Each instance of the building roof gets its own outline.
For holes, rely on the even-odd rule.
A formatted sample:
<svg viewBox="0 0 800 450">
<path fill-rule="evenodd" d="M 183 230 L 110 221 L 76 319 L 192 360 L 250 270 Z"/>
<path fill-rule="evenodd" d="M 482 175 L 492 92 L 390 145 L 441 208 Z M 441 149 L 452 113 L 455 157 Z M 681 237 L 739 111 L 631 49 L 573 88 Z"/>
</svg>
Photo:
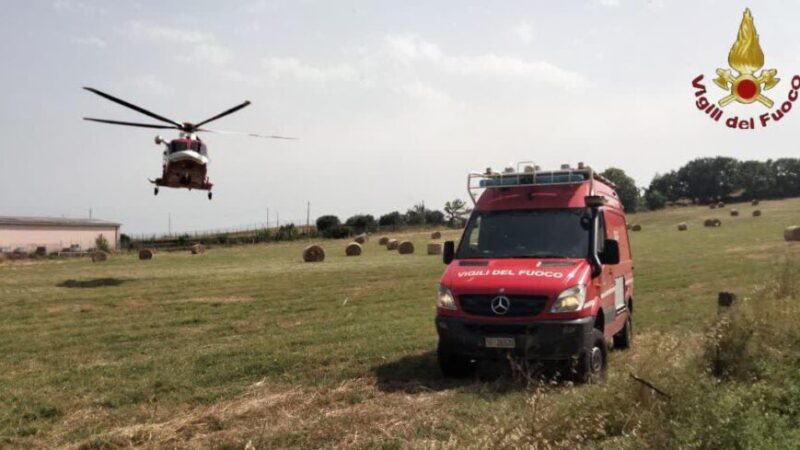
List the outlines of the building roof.
<svg viewBox="0 0 800 450">
<path fill-rule="evenodd" d="M 0 216 L 0 225 L 9 225 L 24 226 L 28 225 L 45 226 L 53 226 L 104 227 L 113 226 L 118 227 L 122 224 L 97 219 L 79 218 L 51 217 L 33 217 L 11 216 Z"/>
</svg>

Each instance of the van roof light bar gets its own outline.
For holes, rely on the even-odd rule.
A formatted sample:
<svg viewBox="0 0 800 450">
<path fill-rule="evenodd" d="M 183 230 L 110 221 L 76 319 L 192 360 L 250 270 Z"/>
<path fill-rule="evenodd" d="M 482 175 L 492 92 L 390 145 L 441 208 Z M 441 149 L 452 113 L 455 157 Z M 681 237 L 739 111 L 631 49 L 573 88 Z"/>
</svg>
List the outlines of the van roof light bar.
<svg viewBox="0 0 800 450">
<path fill-rule="evenodd" d="M 507 168 L 501 174 L 487 167 L 484 173 L 468 173 L 468 192 L 474 204 L 477 203 L 477 194 L 479 190 L 494 188 L 502 188 L 532 186 L 577 184 L 592 180 L 599 177 L 590 167 L 586 166 L 582 168 L 572 168 L 567 165 L 565 169 L 550 171 L 541 171 L 540 167 L 532 161 L 522 161 L 517 163 L 516 171 L 512 168 Z"/>
</svg>

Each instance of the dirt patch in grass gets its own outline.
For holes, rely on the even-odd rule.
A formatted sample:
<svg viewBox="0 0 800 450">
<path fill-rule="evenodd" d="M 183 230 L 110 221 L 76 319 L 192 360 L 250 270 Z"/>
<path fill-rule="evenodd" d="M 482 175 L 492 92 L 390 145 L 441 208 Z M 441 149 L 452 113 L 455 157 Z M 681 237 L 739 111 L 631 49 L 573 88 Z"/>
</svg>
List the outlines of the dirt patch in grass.
<svg viewBox="0 0 800 450">
<path fill-rule="evenodd" d="M 70 313 L 82 313 L 95 312 L 103 310 L 101 305 L 85 303 L 62 303 L 64 304 L 59 304 L 48 306 L 44 309 L 51 314 L 57 314 L 69 312 Z"/>
<path fill-rule="evenodd" d="M 118 278 L 95 278 L 97 279 L 79 280 L 69 279 L 57 284 L 58 287 L 73 288 L 90 288 L 109 287 L 118 286 L 130 280 Z"/>
<path fill-rule="evenodd" d="M 251 302 L 255 299 L 250 296 L 224 296 L 220 297 L 195 297 L 184 299 L 180 299 L 168 302 L 171 303 L 236 303 Z"/>
</svg>

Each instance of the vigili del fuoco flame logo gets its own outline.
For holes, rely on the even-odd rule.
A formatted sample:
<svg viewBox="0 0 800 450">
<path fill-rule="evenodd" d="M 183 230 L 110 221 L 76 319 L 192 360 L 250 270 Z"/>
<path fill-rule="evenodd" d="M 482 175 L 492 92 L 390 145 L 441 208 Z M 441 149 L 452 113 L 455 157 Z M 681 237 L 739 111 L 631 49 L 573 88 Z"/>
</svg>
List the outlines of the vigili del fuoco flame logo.
<svg viewBox="0 0 800 450">
<path fill-rule="evenodd" d="M 765 92 L 775 87 L 780 81 L 774 68 L 764 69 L 764 56 L 750 10 L 746 8 L 741 22 L 736 39 L 728 54 L 728 63 L 731 69 L 717 68 L 717 77 L 712 81 L 727 94 L 716 103 L 710 102 L 706 96 L 706 86 L 702 83 L 704 74 L 698 76 L 691 82 L 697 98 L 696 107 L 717 122 L 721 122 L 724 115 L 723 109 L 734 101 L 743 104 L 757 103 L 771 110 L 756 117 L 741 117 L 733 115 L 724 120 L 725 126 L 735 129 L 752 130 L 758 127 L 765 128 L 771 123 L 780 121 L 791 110 L 800 90 L 800 75 L 794 75 L 791 80 L 791 88 L 785 101 L 773 109 L 775 103 Z"/>
</svg>

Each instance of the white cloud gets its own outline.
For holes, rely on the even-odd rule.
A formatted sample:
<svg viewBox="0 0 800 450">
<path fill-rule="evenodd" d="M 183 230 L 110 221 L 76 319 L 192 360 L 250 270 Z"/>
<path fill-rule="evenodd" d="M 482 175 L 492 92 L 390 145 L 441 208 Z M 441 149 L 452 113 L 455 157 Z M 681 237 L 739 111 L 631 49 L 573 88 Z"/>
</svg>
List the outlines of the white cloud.
<svg viewBox="0 0 800 450">
<path fill-rule="evenodd" d="M 399 89 L 399 91 L 404 94 L 413 98 L 431 103 L 447 103 L 451 102 L 450 96 L 446 93 L 428 84 L 418 81 L 403 84 Z"/>
<path fill-rule="evenodd" d="M 262 60 L 262 65 L 274 79 L 286 78 L 290 78 L 318 83 L 323 83 L 331 81 L 349 81 L 355 79 L 357 75 L 357 71 L 350 65 L 344 63 L 326 67 L 313 65 L 302 62 L 295 58 L 277 58 L 273 57 Z"/>
<path fill-rule="evenodd" d="M 107 42 L 95 36 L 85 36 L 83 37 L 72 37 L 71 40 L 74 44 L 78 45 L 87 46 L 93 46 L 99 48 L 107 48 Z"/>
<path fill-rule="evenodd" d="M 179 61 L 200 63 L 221 66 L 228 64 L 233 56 L 233 52 L 226 47 L 216 42 L 216 37 L 210 34 L 197 31 L 163 26 L 136 21 L 130 21 L 125 28 L 125 33 L 132 38 L 145 40 L 168 44 L 174 44 L 192 46 L 191 52 L 183 52 L 176 57 Z"/>
<path fill-rule="evenodd" d="M 502 77 L 513 77 L 527 79 L 532 81 L 543 82 L 564 87 L 570 89 L 579 89 L 585 87 L 586 81 L 581 75 L 561 68 L 547 61 L 528 61 L 517 58 L 489 54 L 472 57 L 455 57 L 446 59 L 444 67 L 450 72 L 465 75 L 472 75 Z"/>
<path fill-rule="evenodd" d="M 570 89 L 577 89 L 585 87 L 587 83 L 583 76 L 577 73 L 561 68 L 550 62 L 542 60 L 531 61 L 514 57 L 490 54 L 471 56 L 448 56 L 435 44 L 428 42 L 416 35 L 389 35 L 384 40 L 383 53 L 406 65 L 421 61 L 431 63 L 443 71 L 453 74 L 476 76 L 511 77 L 552 84 Z"/>
<path fill-rule="evenodd" d="M 594 3 L 601 6 L 606 7 L 619 7 L 621 4 L 620 0 L 594 0 Z"/>
<path fill-rule="evenodd" d="M 532 24 L 527 21 L 523 21 L 517 25 L 512 29 L 513 33 L 526 45 L 530 44 L 534 38 L 534 29 Z"/>
<path fill-rule="evenodd" d="M 418 36 L 410 34 L 402 35 L 389 35 L 385 37 L 384 44 L 385 49 L 388 54 L 395 59 L 404 62 L 409 63 L 415 60 L 440 61 L 443 55 L 438 46 L 424 40 Z"/>
<path fill-rule="evenodd" d="M 183 30 L 178 28 L 148 24 L 137 21 L 132 21 L 127 23 L 126 30 L 127 34 L 132 37 L 162 42 L 172 43 L 195 44 L 205 43 L 215 41 L 212 35 L 196 31 Z"/>
<path fill-rule="evenodd" d="M 206 43 L 195 46 L 191 59 L 197 62 L 208 63 L 213 65 L 220 66 L 227 64 L 232 59 L 232 52 L 225 47 L 217 44 L 204 44 Z"/>
<path fill-rule="evenodd" d="M 153 73 L 129 77 L 114 83 L 112 87 L 115 91 L 126 92 L 133 96 L 141 95 L 144 96 L 165 96 L 173 94 L 173 89 L 165 83 L 154 74 Z"/>
<path fill-rule="evenodd" d="M 77 0 L 57 0 L 52 3 L 54 10 L 61 12 L 76 12 L 90 15 L 99 14 L 106 14 L 109 10 L 105 7 L 99 7 L 83 1 Z"/>
</svg>

